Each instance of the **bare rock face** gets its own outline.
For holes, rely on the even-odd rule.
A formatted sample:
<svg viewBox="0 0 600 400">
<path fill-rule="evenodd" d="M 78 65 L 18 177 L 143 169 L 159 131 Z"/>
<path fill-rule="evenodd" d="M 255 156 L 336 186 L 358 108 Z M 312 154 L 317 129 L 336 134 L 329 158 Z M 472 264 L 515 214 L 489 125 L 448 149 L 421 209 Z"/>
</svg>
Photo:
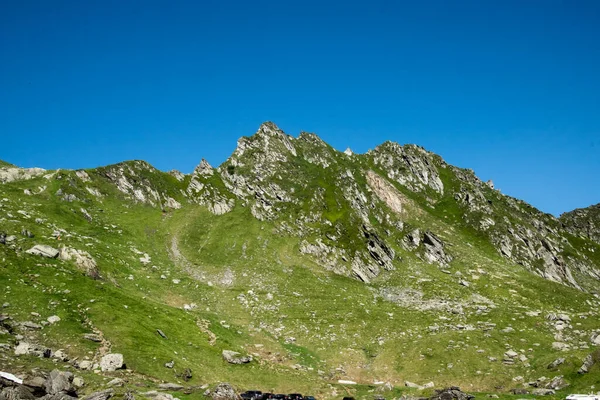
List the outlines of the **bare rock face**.
<svg viewBox="0 0 600 400">
<path fill-rule="evenodd" d="M 253 358 L 250 355 L 246 356 L 242 356 L 241 353 L 229 350 L 223 350 L 222 355 L 223 359 L 229 363 L 232 364 L 243 364 L 251 362 Z"/>
<path fill-rule="evenodd" d="M 425 250 L 424 256 L 427 261 L 431 263 L 437 263 L 441 265 L 445 265 L 451 261 L 452 257 L 446 254 L 444 248 L 444 244 L 441 239 L 431 232 L 428 231 L 423 234 L 423 242 Z"/>
<path fill-rule="evenodd" d="M 57 258 L 59 254 L 59 250 L 47 245 L 36 245 L 30 249 L 26 251 L 27 254 L 36 255 L 49 258 Z"/>
<path fill-rule="evenodd" d="M 124 369 L 123 355 L 118 353 L 113 353 L 103 356 L 100 362 L 100 367 L 102 371 L 114 371 L 118 369 Z"/>
<path fill-rule="evenodd" d="M 5 167 L 0 169 L 0 183 L 7 183 L 16 181 L 27 180 L 34 178 L 43 174 L 47 171 L 41 168 L 27 168 L 9 167 Z"/>
<path fill-rule="evenodd" d="M 214 390 L 209 394 L 213 400 L 239 400 L 240 396 L 236 392 L 234 388 L 228 383 L 221 383 L 216 386 Z"/>
</svg>

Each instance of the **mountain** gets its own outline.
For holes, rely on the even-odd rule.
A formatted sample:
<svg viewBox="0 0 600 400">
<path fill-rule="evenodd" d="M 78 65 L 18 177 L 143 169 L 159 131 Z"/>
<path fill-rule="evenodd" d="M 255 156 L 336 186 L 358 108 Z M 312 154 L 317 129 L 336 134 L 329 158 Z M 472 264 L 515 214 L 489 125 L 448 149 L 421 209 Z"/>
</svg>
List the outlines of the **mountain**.
<svg viewBox="0 0 600 400">
<path fill-rule="evenodd" d="M 49 171 L 0 166 L 0 208 L 0 304 L 0 370 L 27 377 L 31 370 L 69 369 L 87 382 L 80 394 L 104 388 L 108 379 L 123 378 L 115 393 L 153 398 L 160 382 L 175 382 L 185 387 L 170 390 L 179 398 L 202 397 L 204 390 L 226 380 L 239 389 L 311 394 L 327 399 L 351 394 L 360 398 L 428 395 L 434 389 L 455 384 L 471 392 L 507 394 L 511 389 L 526 390 L 590 391 L 597 382 L 600 336 L 600 245 L 597 234 L 598 209 L 577 210 L 558 219 L 495 189 L 492 182 L 482 182 L 472 171 L 455 167 L 421 147 L 387 142 L 366 153 L 338 152 L 314 134 L 304 132 L 293 138 L 268 121 L 252 136 L 240 138 L 232 155 L 216 169 L 203 159 L 191 174 L 160 171 L 141 160 L 92 169 Z M 127 369 L 100 371 L 111 360 Z"/>
</svg>

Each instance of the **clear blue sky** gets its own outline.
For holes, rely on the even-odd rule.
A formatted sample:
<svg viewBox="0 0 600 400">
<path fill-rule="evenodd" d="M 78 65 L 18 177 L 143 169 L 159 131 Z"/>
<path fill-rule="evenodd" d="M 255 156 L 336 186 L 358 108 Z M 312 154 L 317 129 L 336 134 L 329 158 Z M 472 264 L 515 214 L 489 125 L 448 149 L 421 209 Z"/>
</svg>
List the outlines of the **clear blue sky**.
<svg viewBox="0 0 600 400">
<path fill-rule="evenodd" d="M 314 132 L 341 151 L 348 146 L 361 153 L 387 140 L 419 144 L 461 167 L 472 168 L 483 180 L 492 179 L 504 193 L 524 199 L 542 210 L 554 214 L 600 202 L 600 1 L 493 1 L 259 1 L 141 1 L 123 0 L 81 1 L 0 1 L 0 158 L 21 166 L 77 168 L 100 166 L 129 159 L 143 159 L 164 170 L 176 168 L 189 173 L 202 157 L 217 166 L 232 153 L 240 136 L 253 134 L 261 122 L 271 120 L 293 136 L 302 130 Z"/>
</svg>

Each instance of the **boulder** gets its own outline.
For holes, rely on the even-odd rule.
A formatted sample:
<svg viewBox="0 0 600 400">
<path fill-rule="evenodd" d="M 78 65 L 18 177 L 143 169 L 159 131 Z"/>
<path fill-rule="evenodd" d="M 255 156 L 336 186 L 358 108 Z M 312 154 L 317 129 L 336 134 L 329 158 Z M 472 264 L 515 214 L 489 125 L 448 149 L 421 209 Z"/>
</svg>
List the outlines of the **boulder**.
<svg viewBox="0 0 600 400">
<path fill-rule="evenodd" d="M 84 339 L 86 339 L 94 342 L 98 342 L 98 343 L 102 342 L 102 338 L 99 335 L 91 333 L 89 334 L 85 334 L 83 335 Z"/>
<path fill-rule="evenodd" d="M 561 390 L 569 386 L 569 383 L 565 381 L 562 375 L 561 376 L 557 376 L 553 378 L 550 382 L 548 382 L 545 386 L 546 389 L 559 390 Z"/>
<path fill-rule="evenodd" d="M 584 360 L 584 361 L 581 367 L 579 368 L 578 372 L 579 374 L 583 374 L 588 373 L 590 368 L 594 365 L 594 360 L 592 354 L 589 354 Z"/>
<path fill-rule="evenodd" d="M 248 363 L 252 361 L 252 356 L 248 355 L 249 356 L 243 356 L 238 352 L 233 351 L 229 350 L 223 350 L 222 355 L 223 359 L 229 363 L 234 364 L 241 364 Z"/>
<path fill-rule="evenodd" d="M 470 400 L 474 398 L 474 396 L 466 393 L 462 392 L 459 387 L 454 386 L 452 387 L 446 388 L 439 390 L 435 390 L 435 395 L 429 398 L 432 400 L 454 400 L 452 399 L 461 400 Z"/>
<path fill-rule="evenodd" d="M 555 360 L 546 367 L 549 369 L 553 369 L 557 368 L 557 367 L 565 362 L 565 358 L 562 358 L 562 357 Z"/>
<path fill-rule="evenodd" d="M 113 354 L 108 354 L 103 357 L 100 362 L 100 367 L 102 371 L 114 371 L 120 369 L 124 369 L 125 367 L 123 357 L 123 355 L 118 353 L 111 353 Z"/>
<path fill-rule="evenodd" d="M 59 258 L 62 260 L 68 261 L 72 260 L 80 270 L 81 269 L 88 276 L 95 279 L 99 277 L 99 273 L 97 268 L 97 264 L 95 260 L 88 252 L 69 247 L 61 247 L 59 251 Z"/>
<path fill-rule="evenodd" d="M 540 396 L 553 395 L 555 394 L 555 391 L 551 389 L 539 388 L 533 389 L 531 393 L 534 395 Z"/>
<path fill-rule="evenodd" d="M 163 390 L 172 391 L 180 391 L 184 389 L 184 386 L 174 383 L 161 383 L 163 384 L 159 384 L 159 389 Z"/>
<path fill-rule="evenodd" d="M 20 342 L 17 346 L 14 351 L 15 355 L 34 355 L 40 357 L 44 357 L 47 352 L 48 354 L 48 349 L 41 346 L 26 342 Z"/>
<path fill-rule="evenodd" d="M 64 372 L 54 369 L 48 376 L 46 380 L 44 385 L 45 389 L 48 394 L 52 395 L 60 393 L 74 393 L 75 391 L 72 385 L 73 378 L 73 374 L 69 372 Z"/>
<path fill-rule="evenodd" d="M 47 245 L 36 245 L 30 249 L 26 251 L 27 254 L 43 256 L 43 257 L 52 258 L 57 258 L 59 254 L 59 250 Z"/>
<path fill-rule="evenodd" d="M 54 315 L 47 318 L 48 323 L 53 324 L 58 322 L 62 319 L 61 318 L 55 315 Z"/>
<path fill-rule="evenodd" d="M 209 394 L 213 400 L 239 400 L 240 398 L 233 387 L 228 383 L 221 383 L 216 386 L 214 390 Z"/>
<path fill-rule="evenodd" d="M 106 390 L 100 391 L 92 393 L 84 397 L 83 400 L 106 400 L 112 397 L 114 393 L 113 389 L 108 389 Z"/>
<path fill-rule="evenodd" d="M 13 386 L 9 387 L 6 387 L 0 391 L 0 400 L 33 400 L 35 399 L 34 395 L 23 386 Z"/>
</svg>

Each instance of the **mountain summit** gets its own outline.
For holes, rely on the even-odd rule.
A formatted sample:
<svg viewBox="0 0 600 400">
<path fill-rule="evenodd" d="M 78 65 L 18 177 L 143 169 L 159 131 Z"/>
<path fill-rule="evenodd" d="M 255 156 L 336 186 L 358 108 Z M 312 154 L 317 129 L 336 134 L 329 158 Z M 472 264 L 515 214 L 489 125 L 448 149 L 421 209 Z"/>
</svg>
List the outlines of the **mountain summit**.
<svg viewBox="0 0 600 400">
<path fill-rule="evenodd" d="M 311 132 L 292 137 L 268 121 L 253 135 L 240 138 L 232 155 L 216 169 L 203 159 L 191 174 L 161 172 L 142 160 L 85 170 L 22 169 L 4 163 L 0 167 L 0 258 L 0 304 L 0 364 L 5 372 L 26 376 L 32 368 L 68 368 L 89 383 L 79 393 L 105 388 L 101 376 L 122 379 L 115 389 L 120 395 L 145 385 L 147 398 L 160 382 L 178 382 L 173 388 L 200 396 L 206 387 L 226 381 L 239 388 L 308 393 L 329 399 L 346 393 L 361 397 L 375 390 L 386 396 L 422 396 L 435 387 L 458 385 L 473 391 L 530 391 L 591 390 L 598 367 L 600 336 L 600 252 L 598 206 L 566 213 L 559 220 L 495 189 L 492 182 L 483 182 L 470 170 L 457 168 L 419 146 L 386 142 L 365 154 L 337 151 Z"/>
</svg>

